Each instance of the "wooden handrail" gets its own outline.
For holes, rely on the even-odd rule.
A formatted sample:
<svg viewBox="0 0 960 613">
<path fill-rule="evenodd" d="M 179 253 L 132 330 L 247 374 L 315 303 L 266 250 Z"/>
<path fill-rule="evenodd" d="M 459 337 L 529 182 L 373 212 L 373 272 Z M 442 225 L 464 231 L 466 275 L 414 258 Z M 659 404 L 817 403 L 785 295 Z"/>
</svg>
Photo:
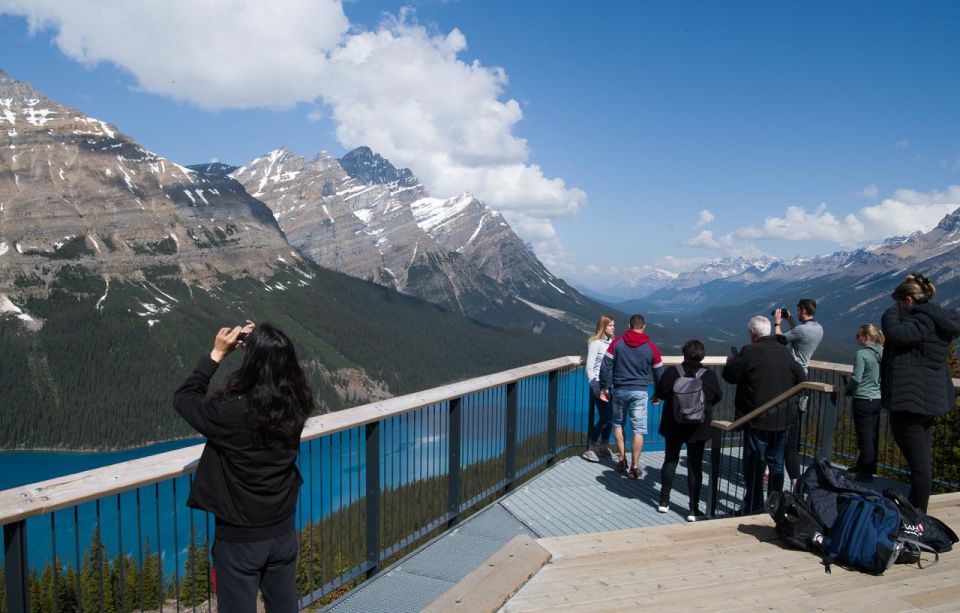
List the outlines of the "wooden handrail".
<svg viewBox="0 0 960 613">
<path fill-rule="evenodd" d="M 0 491 L 0 524 L 7 524 L 147 485 L 193 473 L 204 446 L 200 444 L 107 466 Z M 467 380 L 311 418 L 307 421 L 301 438 L 302 442 L 412 411 L 427 406 L 533 376 L 561 369 L 579 366 L 583 360 L 578 356 L 568 356 Z"/>
<path fill-rule="evenodd" d="M 194 472 L 203 448 L 201 444 L 154 455 L 0 491 L 0 524 L 6 524 L 184 475 Z M 307 421 L 301 440 L 306 441 L 416 410 L 420 408 L 554 370 L 579 366 L 583 361 L 581 356 L 568 356 L 471 379 L 311 418 Z M 779 397 L 733 422 L 713 421 L 713 426 L 726 430 L 735 429 L 756 414 L 783 400 Z M 813 361 L 811 367 L 852 373 L 852 366 Z M 707 356 L 702 363 L 707 366 L 720 366 L 726 363 L 726 356 Z M 802 387 L 822 391 L 832 391 L 832 385 L 808 382 Z M 683 356 L 663 356 L 665 365 L 680 364 Z M 954 379 L 955 385 L 960 389 L 960 380 Z M 791 388 L 784 397 L 796 392 Z"/>
<path fill-rule="evenodd" d="M 732 422 L 719 420 L 712 421 L 710 426 L 726 431 L 734 431 L 763 414 L 775 408 L 783 402 L 804 390 L 810 390 L 828 393 L 832 393 L 835 387 L 829 384 L 808 381 L 796 385 Z"/>
</svg>

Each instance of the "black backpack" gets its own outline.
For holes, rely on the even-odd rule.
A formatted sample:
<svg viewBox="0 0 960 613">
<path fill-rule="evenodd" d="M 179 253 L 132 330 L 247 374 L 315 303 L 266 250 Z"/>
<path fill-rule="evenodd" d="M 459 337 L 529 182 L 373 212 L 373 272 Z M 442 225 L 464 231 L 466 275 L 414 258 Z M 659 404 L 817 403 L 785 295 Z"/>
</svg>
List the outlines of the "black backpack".
<svg viewBox="0 0 960 613">
<path fill-rule="evenodd" d="M 796 483 L 794 494 L 804 506 L 808 508 L 824 528 L 824 532 L 828 533 L 836 521 L 839 514 L 840 501 L 839 496 L 844 493 L 863 494 L 876 494 L 873 490 L 865 488 L 846 478 L 844 471 L 833 466 L 829 461 L 817 456 Z"/>
<path fill-rule="evenodd" d="M 824 553 L 824 527 L 809 509 L 789 491 L 775 492 L 770 494 L 766 501 L 765 508 L 774 520 L 776 533 L 788 546 L 798 549 L 812 551 L 818 553 Z"/>
<path fill-rule="evenodd" d="M 916 541 L 938 553 L 950 551 L 954 543 L 958 543 L 958 536 L 951 528 L 938 519 L 924 513 L 915 507 L 897 491 L 891 488 L 886 488 L 883 492 L 884 496 L 895 503 L 899 510 L 901 515 L 900 536 L 906 539 Z M 905 550 L 898 562 L 912 563 L 918 560 L 910 558 L 912 551 Z"/>
</svg>

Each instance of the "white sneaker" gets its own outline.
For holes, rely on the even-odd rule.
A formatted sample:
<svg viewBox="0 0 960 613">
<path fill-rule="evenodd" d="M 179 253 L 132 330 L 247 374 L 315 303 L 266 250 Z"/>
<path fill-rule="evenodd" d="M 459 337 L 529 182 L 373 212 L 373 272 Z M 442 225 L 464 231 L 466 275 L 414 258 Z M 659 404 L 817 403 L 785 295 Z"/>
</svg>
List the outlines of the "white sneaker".
<svg viewBox="0 0 960 613">
<path fill-rule="evenodd" d="M 596 463 L 600 461 L 598 456 L 596 452 L 592 448 L 588 448 L 588 450 L 582 454 L 582 458 L 587 461 Z"/>
<path fill-rule="evenodd" d="M 689 522 L 694 522 L 703 520 L 707 517 L 702 512 L 697 511 L 687 515 L 686 520 Z"/>
<path fill-rule="evenodd" d="M 657 510 L 660 513 L 667 513 L 669 510 L 669 506 L 658 505 Z"/>
</svg>

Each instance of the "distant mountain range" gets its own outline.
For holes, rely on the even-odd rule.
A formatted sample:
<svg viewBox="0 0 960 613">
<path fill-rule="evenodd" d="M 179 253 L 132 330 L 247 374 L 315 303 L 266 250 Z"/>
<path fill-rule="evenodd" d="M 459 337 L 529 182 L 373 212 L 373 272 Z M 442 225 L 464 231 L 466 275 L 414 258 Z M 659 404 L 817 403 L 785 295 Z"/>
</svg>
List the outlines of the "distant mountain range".
<svg viewBox="0 0 960 613">
<path fill-rule="evenodd" d="M 822 359 L 849 360 L 855 328 L 861 323 L 878 322 L 881 314 L 891 303 L 888 295 L 907 273 L 917 271 L 933 279 L 938 289 L 936 301 L 955 308 L 960 306 L 960 211 L 959 207 L 929 232 L 895 237 L 878 244 L 851 251 L 840 251 L 824 256 L 800 257 L 785 261 L 767 257 L 758 259 L 724 258 L 662 282 L 638 299 L 613 303 L 620 311 L 658 313 L 676 325 L 714 339 L 720 346 L 744 337 L 743 328 L 748 317 L 756 313 L 767 314 L 777 306 L 793 307 L 801 296 L 818 300 L 818 318 L 829 334 L 822 351 L 816 356 Z"/>
<path fill-rule="evenodd" d="M 551 274 L 523 244 L 500 214 L 467 193 L 449 200 L 431 198 L 409 170 L 397 169 L 365 147 L 338 159 L 322 153 L 311 162 L 280 149 L 239 167 L 219 163 L 185 167 L 145 149 L 113 126 L 48 99 L 31 86 L 0 73 L 0 347 L 0 448 L 45 446 L 97 448 L 130 445 L 187 434 L 188 428 L 172 413 L 169 394 L 206 350 L 217 327 L 251 319 L 277 323 L 293 335 L 325 411 L 584 350 L 585 331 L 604 308 Z"/>
</svg>

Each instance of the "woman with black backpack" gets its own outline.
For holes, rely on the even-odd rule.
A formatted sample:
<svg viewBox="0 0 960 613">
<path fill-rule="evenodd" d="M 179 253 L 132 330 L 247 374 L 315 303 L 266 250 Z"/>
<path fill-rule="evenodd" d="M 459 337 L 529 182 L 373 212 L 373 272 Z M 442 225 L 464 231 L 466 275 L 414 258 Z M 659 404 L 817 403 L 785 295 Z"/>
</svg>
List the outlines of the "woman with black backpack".
<svg viewBox="0 0 960 613">
<path fill-rule="evenodd" d="M 960 334 L 960 314 L 956 310 L 943 308 L 932 302 L 935 291 L 935 285 L 922 274 L 911 274 L 890 294 L 896 303 L 884 313 L 881 320 L 885 341 L 881 367 L 881 400 L 883 408 L 888 410 L 892 433 L 910 468 L 911 487 L 908 500 L 918 509 L 926 512 L 932 488 L 932 432 L 935 418 L 956 407 L 955 393 L 947 360 L 950 347 Z"/>
<path fill-rule="evenodd" d="M 689 503 L 688 521 L 693 522 L 703 518 L 704 514 L 699 510 L 699 498 L 702 481 L 702 467 L 705 445 L 711 436 L 712 406 L 721 400 L 722 392 L 719 380 L 715 372 L 704 368 L 702 364 L 705 354 L 704 346 L 701 341 L 693 339 L 686 342 L 682 349 L 683 361 L 680 365 L 664 369 L 663 375 L 657 385 L 657 397 L 663 401 L 659 432 L 665 439 L 665 453 L 661 473 L 662 482 L 658 510 L 662 514 L 669 510 L 670 495 L 682 445 L 687 445 L 687 459 Z M 684 401 L 682 407 L 675 388 L 679 381 L 683 381 L 686 395 L 693 397 L 690 402 Z M 697 381 L 702 392 L 702 401 L 696 393 Z"/>
</svg>

